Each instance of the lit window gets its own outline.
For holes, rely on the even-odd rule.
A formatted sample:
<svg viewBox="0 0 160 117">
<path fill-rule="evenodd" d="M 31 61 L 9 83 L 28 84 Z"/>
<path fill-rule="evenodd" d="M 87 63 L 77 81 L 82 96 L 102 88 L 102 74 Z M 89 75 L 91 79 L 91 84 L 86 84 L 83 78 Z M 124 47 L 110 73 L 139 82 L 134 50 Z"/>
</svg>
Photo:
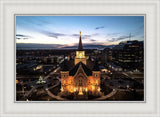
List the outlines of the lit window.
<svg viewBox="0 0 160 117">
<path fill-rule="evenodd" d="M 96 80 L 96 85 L 98 85 L 98 80 Z"/>
</svg>

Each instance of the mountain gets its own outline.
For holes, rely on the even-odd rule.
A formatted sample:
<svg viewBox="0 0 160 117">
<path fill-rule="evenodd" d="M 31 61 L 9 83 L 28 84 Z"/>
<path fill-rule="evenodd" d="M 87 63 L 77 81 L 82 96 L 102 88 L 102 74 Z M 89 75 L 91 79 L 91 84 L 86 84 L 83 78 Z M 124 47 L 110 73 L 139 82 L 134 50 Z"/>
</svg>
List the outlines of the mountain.
<svg viewBox="0 0 160 117">
<path fill-rule="evenodd" d="M 62 46 L 63 45 L 57 44 L 41 44 L 27 43 L 16 43 L 16 49 L 23 49 L 21 50 L 30 49 L 56 49 Z"/>
<path fill-rule="evenodd" d="M 29 50 L 34 49 L 77 49 L 78 47 L 78 45 L 71 46 L 56 44 L 41 44 L 27 43 L 16 43 L 16 49 L 19 50 L 23 50 L 28 49 L 26 50 L 31 49 Z M 107 47 L 111 48 L 115 45 L 110 45 L 108 46 L 97 44 L 98 45 L 94 44 L 83 44 L 83 48 L 86 49 L 103 49 Z"/>
<path fill-rule="evenodd" d="M 83 48 L 86 49 L 98 49 L 107 47 L 108 46 L 102 45 L 97 45 L 87 44 L 83 44 Z M 77 46 L 70 46 L 62 47 L 65 49 L 77 49 L 78 48 L 78 44 Z"/>
</svg>

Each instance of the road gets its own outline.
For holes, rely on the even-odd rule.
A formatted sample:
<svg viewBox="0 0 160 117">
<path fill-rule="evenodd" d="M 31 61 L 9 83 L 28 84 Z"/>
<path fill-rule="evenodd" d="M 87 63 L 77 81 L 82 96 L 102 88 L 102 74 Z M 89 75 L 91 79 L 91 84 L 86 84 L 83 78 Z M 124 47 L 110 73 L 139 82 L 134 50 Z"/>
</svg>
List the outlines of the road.
<svg viewBox="0 0 160 117">
<path fill-rule="evenodd" d="M 37 86 L 34 86 L 31 90 L 24 94 L 24 97 L 28 97 L 32 92 L 33 91 L 35 90 Z"/>
<path fill-rule="evenodd" d="M 53 71 L 48 74 L 48 75 L 44 77 L 44 79 L 47 83 L 47 78 L 48 78 L 52 75 L 57 74 L 57 71 L 60 70 L 60 67 L 57 68 Z M 38 86 L 39 85 L 36 85 L 32 87 L 32 89 L 24 94 L 24 98 L 28 97 Z M 58 82 L 58 83 L 50 88 L 50 89 L 55 87 L 59 85 L 60 82 Z M 57 76 L 56 78 L 60 81 L 60 80 Z M 50 95 L 51 95 L 51 92 L 47 93 Z M 45 86 L 47 86 L 46 83 Z M 52 96 L 54 97 L 53 94 Z M 46 89 L 46 88 L 45 87 L 45 89 Z"/>
<path fill-rule="evenodd" d="M 48 74 L 48 75 L 43 78 L 45 80 L 52 75 L 57 74 L 57 71 L 61 68 L 59 67 L 57 68 L 53 71 Z"/>
</svg>

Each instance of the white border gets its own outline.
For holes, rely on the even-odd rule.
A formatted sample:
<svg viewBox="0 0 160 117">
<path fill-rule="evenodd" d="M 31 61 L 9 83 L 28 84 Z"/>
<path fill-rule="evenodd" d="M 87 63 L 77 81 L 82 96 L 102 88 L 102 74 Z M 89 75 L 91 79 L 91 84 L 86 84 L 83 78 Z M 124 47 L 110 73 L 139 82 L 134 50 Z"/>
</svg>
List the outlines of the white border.
<svg viewBox="0 0 160 117">
<path fill-rule="evenodd" d="M 34 116 L 81 116 L 126 116 L 128 117 L 133 116 L 152 116 L 156 117 L 160 116 L 160 92 L 159 79 L 160 77 L 159 70 L 160 62 L 159 64 L 160 57 L 159 46 L 160 18 L 159 12 L 160 4 L 160 0 L 115 0 L 111 1 L 107 0 L 80 0 L 67 0 L 65 1 L 61 0 L 57 0 L 52 1 L 48 0 L 44 1 L 40 0 L 35 1 L 31 0 L 21 0 L 14 1 L 8 0 L 4 1 L 1 0 L 0 3 L 0 25 L 1 29 L 0 36 L 1 40 L 0 61 L 1 62 L 0 73 L 1 77 L 0 82 L 0 116 L 4 117 L 5 116 L 11 117 L 14 116 L 25 116 L 29 117 Z M 147 27 L 146 32 L 146 38 L 147 36 L 146 45 L 146 94 L 146 103 L 86 103 L 88 104 L 82 103 L 29 103 L 25 104 L 21 103 L 14 103 L 14 48 L 14 14 L 146 14 L 147 19 L 146 22 Z"/>
<path fill-rule="evenodd" d="M 14 70 L 15 68 L 14 77 L 15 75 L 14 79 L 15 77 L 14 84 L 14 102 L 17 103 L 145 103 L 146 101 L 146 78 L 145 80 L 146 75 L 146 71 L 145 67 L 146 61 L 146 55 L 145 51 L 146 47 L 145 44 L 146 46 L 146 40 L 145 42 L 146 38 L 146 15 L 144 14 L 137 14 L 139 15 L 134 14 L 130 15 L 131 14 L 114 14 L 110 15 L 104 14 L 96 14 L 92 15 L 88 14 L 83 15 L 75 14 L 76 15 L 71 14 L 65 15 L 67 14 L 61 14 L 57 15 L 51 14 L 37 14 L 39 15 L 35 14 L 14 14 L 14 29 L 15 45 L 14 50 L 15 48 L 14 54 L 15 52 L 14 56 L 15 54 L 14 59 L 15 57 L 14 63 L 16 64 L 16 16 L 143 16 L 144 20 L 144 100 L 136 101 L 90 101 L 92 100 L 88 101 L 27 101 L 29 102 L 25 101 L 16 101 L 16 65 L 13 65 L 15 66 Z"/>
</svg>

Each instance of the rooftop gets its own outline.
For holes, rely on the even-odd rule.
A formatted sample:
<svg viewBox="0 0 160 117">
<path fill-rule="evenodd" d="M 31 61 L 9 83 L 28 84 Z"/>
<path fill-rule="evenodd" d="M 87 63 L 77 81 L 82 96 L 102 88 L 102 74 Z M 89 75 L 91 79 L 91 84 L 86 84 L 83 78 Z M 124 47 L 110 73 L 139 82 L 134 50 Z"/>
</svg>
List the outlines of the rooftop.
<svg viewBox="0 0 160 117">
<path fill-rule="evenodd" d="M 75 75 L 77 71 L 80 66 L 81 65 L 83 69 L 87 76 L 91 76 L 92 75 L 92 71 L 84 64 L 81 62 L 79 62 L 69 73 L 70 76 L 74 76 Z"/>
</svg>

